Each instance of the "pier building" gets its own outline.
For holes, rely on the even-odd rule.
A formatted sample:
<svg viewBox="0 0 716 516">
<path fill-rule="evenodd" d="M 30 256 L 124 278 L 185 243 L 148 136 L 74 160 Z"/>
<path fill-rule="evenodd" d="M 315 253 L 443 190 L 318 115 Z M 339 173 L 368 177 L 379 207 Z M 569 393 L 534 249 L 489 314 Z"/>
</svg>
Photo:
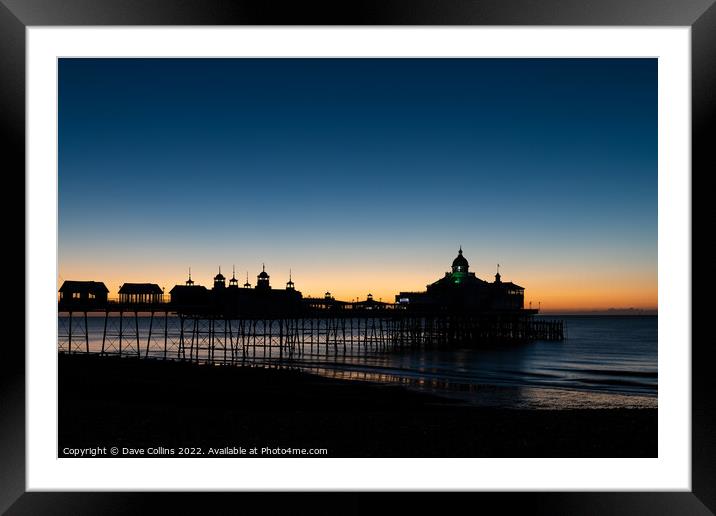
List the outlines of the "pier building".
<svg viewBox="0 0 716 516">
<path fill-rule="evenodd" d="M 479 278 L 469 270 L 469 263 L 460 246 L 458 254 L 452 263 L 450 271 L 441 278 L 426 286 L 426 291 L 416 292 L 404 291 L 395 296 L 395 301 L 399 308 L 414 310 L 459 313 L 481 313 L 501 311 L 524 311 L 524 288 L 512 282 L 503 282 L 499 270 L 499 264 L 493 283 Z"/>
</svg>

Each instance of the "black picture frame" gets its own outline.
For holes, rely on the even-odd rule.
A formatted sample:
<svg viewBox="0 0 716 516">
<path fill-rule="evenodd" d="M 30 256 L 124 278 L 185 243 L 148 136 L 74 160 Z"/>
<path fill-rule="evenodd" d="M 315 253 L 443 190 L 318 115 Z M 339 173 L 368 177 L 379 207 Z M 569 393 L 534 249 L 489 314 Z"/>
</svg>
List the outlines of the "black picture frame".
<svg viewBox="0 0 716 516">
<path fill-rule="evenodd" d="M 0 0 L 0 113 L 7 174 L 25 172 L 25 28 L 32 26 L 134 25 L 438 25 L 687 26 L 691 27 L 692 59 L 692 180 L 716 169 L 710 134 L 716 114 L 716 9 L 713 0 L 540 0 L 378 0 L 356 3 L 332 3 L 296 2 L 278 7 L 275 3 L 209 0 Z M 716 420 L 716 409 L 712 396 L 715 380 L 711 371 L 714 355 L 711 339 L 692 339 L 692 492 L 474 493 L 468 503 L 474 506 L 499 508 L 500 513 L 575 514 L 705 514 L 716 513 L 716 435 L 712 421 Z M 234 493 L 25 493 L 25 348 L 6 341 L 3 347 L 3 373 L 0 379 L 0 508 L 8 514 L 97 514 L 144 513 L 148 503 L 159 502 L 168 513 L 206 513 L 235 502 Z M 333 496 L 311 501 L 311 512 L 361 512 L 380 504 L 376 494 L 359 495 L 353 492 L 337 506 Z M 263 512 L 272 513 L 274 504 L 299 503 L 305 495 L 291 494 L 261 500 Z M 411 501 L 426 510 L 439 501 L 415 493 Z"/>
</svg>

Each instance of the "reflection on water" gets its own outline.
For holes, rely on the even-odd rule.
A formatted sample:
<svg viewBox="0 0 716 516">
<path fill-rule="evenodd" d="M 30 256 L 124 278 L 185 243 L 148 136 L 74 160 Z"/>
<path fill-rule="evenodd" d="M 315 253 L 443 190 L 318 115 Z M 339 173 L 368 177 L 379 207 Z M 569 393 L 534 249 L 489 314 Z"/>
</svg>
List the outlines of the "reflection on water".
<svg viewBox="0 0 716 516">
<path fill-rule="evenodd" d="M 563 408 L 656 407 L 658 388 L 657 357 L 657 317 L 566 317 L 570 337 L 564 342 L 535 342 L 526 344 L 445 351 L 415 351 L 365 357 L 358 363 L 338 361 L 329 364 L 309 363 L 306 368 L 327 376 L 402 384 L 413 388 L 442 393 L 480 405 L 543 408 Z"/>
<path fill-rule="evenodd" d="M 485 406 L 547 408 L 657 407 L 658 386 L 657 359 L 657 317 L 564 317 L 568 330 L 568 339 L 563 342 L 539 341 L 527 344 L 493 346 L 445 351 L 427 350 L 412 350 L 390 353 L 367 352 L 364 348 L 349 346 L 345 349 L 323 343 L 318 339 L 292 360 L 292 364 L 310 372 L 330 377 L 398 384 L 411 388 L 439 393 L 471 403 Z M 140 318 L 126 350 L 140 348 L 143 354 L 148 349 L 150 355 L 163 356 L 165 342 L 169 342 L 167 358 L 180 358 L 178 347 L 160 333 L 150 341 L 145 337 L 149 318 Z M 274 345 L 275 340 L 267 339 L 251 350 L 265 364 L 270 365 L 286 359 Z M 101 350 L 104 318 L 90 318 L 88 341 L 91 352 Z M 225 356 L 227 361 L 241 363 L 239 352 L 226 347 L 215 350 L 215 358 Z M 137 340 L 137 327 L 142 337 Z"/>
</svg>

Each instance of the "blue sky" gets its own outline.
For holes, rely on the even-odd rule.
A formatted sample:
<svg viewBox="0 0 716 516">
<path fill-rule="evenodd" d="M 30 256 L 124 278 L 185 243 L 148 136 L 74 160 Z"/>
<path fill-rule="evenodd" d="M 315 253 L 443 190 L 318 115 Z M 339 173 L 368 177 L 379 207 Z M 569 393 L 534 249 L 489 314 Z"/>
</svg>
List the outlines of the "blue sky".
<svg viewBox="0 0 716 516">
<path fill-rule="evenodd" d="M 365 285 L 387 297 L 400 290 L 419 288 L 443 274 L 461 243 L 477 276 L 488 277 L 501 262 L 505 276 L 529 288 L 531 280 L 550 299 L 545 279 L 566 275 L 565 284 L 589 287 L 609 281 L 630 281 L 643 295 L 624 300 L 624 305 L 656 304 L 657 172 L 657 61 L 653 59 L 61 59 L 59 66 L 59 201 L 60 275 L 65 279 L 104 279 L 113 291 L 123 281 L 181 282 L 189 265 L 206 285 L 218 265 L 255 276 L 264 261 L 278 286 L 292 267 L 297 287 L 312 294 L 331 289 L 346 297 L 364 296 Z M 562 293 L 553 300 L 575 307 Z"/>
</svg>

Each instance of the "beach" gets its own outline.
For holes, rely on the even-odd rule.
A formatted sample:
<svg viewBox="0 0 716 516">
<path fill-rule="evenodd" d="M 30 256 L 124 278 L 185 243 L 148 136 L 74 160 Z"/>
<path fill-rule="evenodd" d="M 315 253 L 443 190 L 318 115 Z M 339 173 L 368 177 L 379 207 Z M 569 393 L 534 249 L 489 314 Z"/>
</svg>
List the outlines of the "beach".
<svg viewBox="0 0 716 516">
<path fill-rule="evenodd" d="M 300 454 L 300 450 L 322 450 L 320 454 L 329 457 L 657 457 L 657 408 L 530 410 L 478 406 L 430 393 L 410 390 L 394 385 L 334 379 L 295 370 L 254 367 L 221 367 L 159 360 L 58 354 L 59 394 L 59 456 L 73 456 L 62 451 L 98 448 L 154 451 L 153 456 L 177 457 L 177 450 L 200 450 L 203 457 L 211 448 L 217 457 L 237 457 L 236 450 L 270 450 L 241 457 L 261 457 Z"/>
</svg>

